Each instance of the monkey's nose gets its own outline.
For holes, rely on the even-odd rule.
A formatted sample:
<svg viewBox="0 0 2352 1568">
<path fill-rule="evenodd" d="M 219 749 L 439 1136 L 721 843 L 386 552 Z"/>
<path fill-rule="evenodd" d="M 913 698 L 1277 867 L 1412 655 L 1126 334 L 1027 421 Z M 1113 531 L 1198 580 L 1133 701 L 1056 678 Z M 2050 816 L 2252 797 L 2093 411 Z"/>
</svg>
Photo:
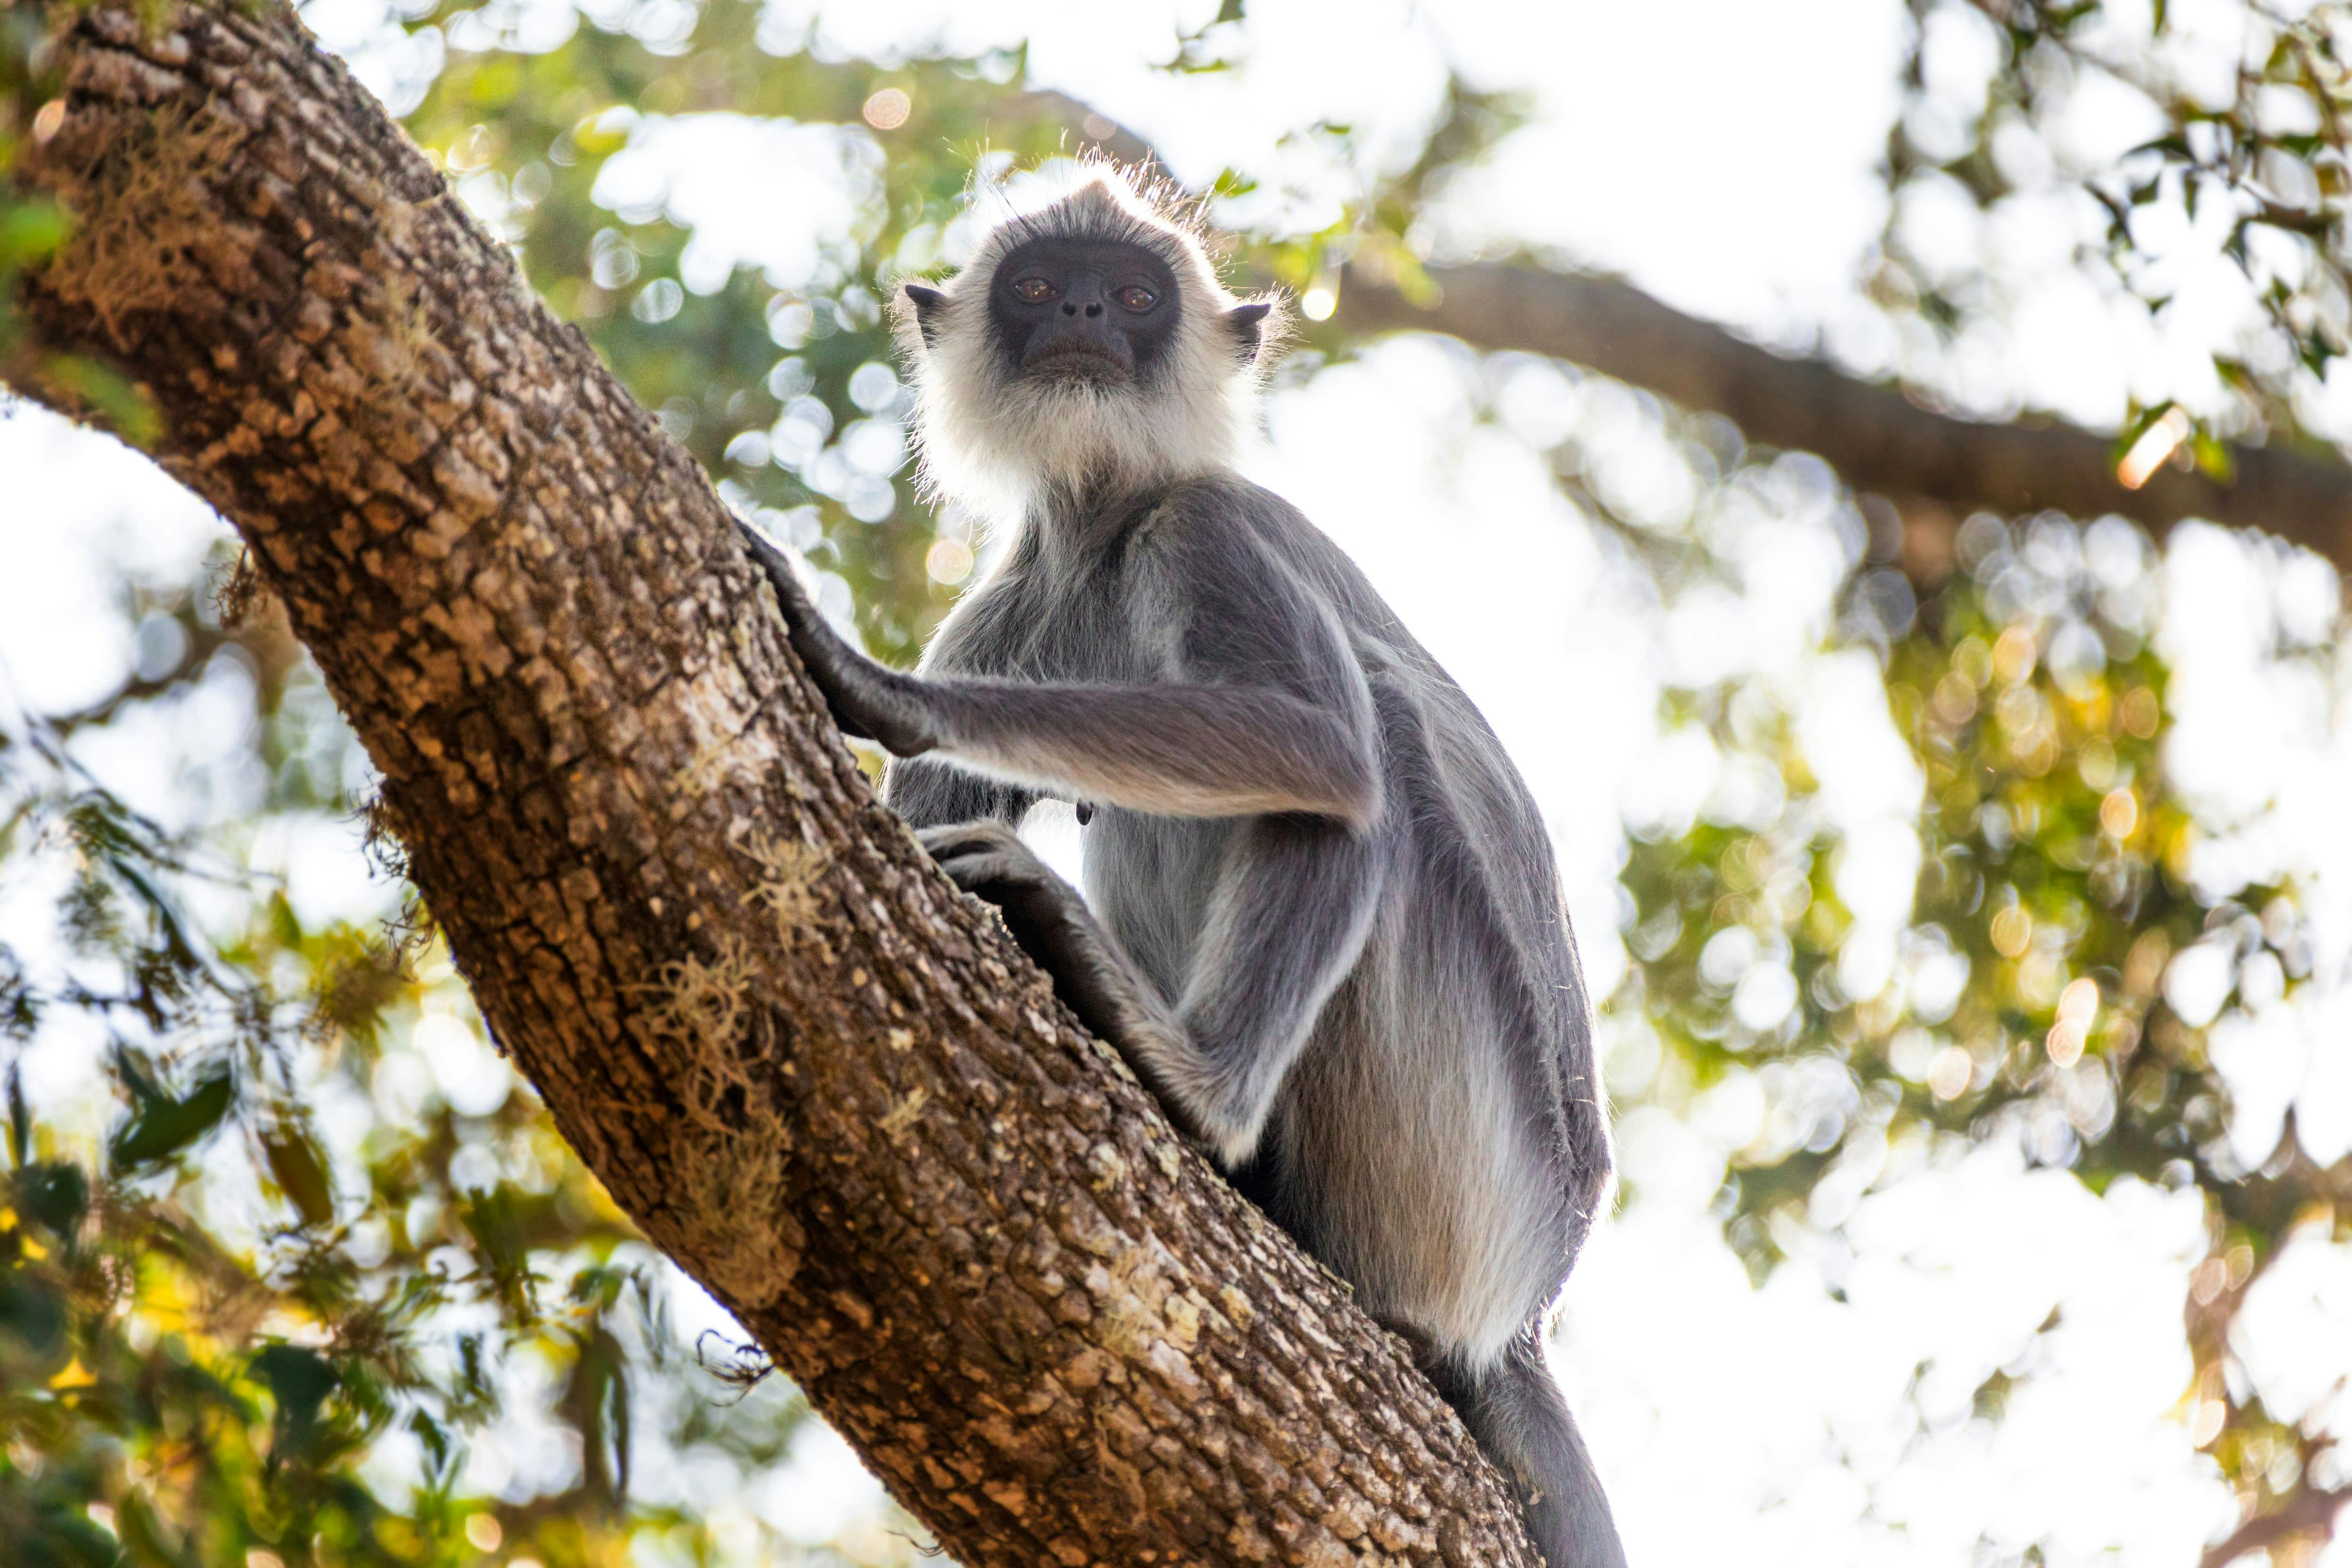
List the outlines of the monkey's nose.
<svg viewBox="0 0 2352 1568">
<path fill-rule="evenodd" d="M 1099 318 L 1103 312 L 1103 306 L 1099 303 L 1089 303 L 1085 309 L 1086 316 L 1089 318 Z"/>
<path fill-rule="evenodd" d="M 1075 316 L 1077 312 L 1077 307 L 1074 302 L 1065 301 L 1061 308 L 1061 313 L 1066 316 Z"/>
</svg>

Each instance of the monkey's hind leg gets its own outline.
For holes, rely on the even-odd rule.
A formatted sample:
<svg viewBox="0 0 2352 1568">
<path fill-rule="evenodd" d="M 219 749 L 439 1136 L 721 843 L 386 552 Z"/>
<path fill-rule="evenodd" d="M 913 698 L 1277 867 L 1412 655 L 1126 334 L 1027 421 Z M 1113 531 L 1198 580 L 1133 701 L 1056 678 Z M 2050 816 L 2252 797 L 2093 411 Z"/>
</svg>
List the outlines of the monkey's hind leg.
<svg viewBox="0 0 2352 1568">
<path fill-rule="evenodd" d="M 1502 1470 L 1524 1506 L 1528 1530 L 1549 1568 L 1625 1568 L 1625 1558 L 1610 1508 L 1586 1447 L 1544 1357 L 1538 1324 L 1531 1324 L 1516 1335 L 1499 1363 L 1475 1376 L 1442 1361 L 1430 1368 L 1432 1377 L 1486 1454 Z"/>
</svg>

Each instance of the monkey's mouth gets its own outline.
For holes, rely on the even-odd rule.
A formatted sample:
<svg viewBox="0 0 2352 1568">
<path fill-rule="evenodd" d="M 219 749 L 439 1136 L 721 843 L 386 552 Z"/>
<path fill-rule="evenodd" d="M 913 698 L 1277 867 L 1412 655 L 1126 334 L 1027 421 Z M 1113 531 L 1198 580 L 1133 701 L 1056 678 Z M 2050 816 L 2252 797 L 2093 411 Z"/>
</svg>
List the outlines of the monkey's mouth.
<svg viewBox="0 0 2352 1568">
<path fill-rule="evenodd" d="M 1130 378 L 1129 369 L 1111 350 L 1081 340 L 1057 343 L 1047 346 L 1029 356 L 1025 368 L 1030 373 L 1060 380 L 1123 382 Z"/>
</svg>

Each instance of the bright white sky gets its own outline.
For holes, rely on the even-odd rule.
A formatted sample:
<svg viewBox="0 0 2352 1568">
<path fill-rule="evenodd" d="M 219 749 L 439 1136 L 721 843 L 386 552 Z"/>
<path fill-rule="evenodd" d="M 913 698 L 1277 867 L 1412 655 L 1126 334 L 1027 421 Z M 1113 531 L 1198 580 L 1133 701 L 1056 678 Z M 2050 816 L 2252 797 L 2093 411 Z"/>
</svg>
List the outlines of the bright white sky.
<svg viewBox="0 0 2352 1568">
<path fill-rule="evenodd" d="M 1560 1358 L 1636 1563 L 1973 1563 L 1980 1534 L 2005 1558 L 2039 1541 L 2048 1564 L 2113 1561 L 2182 1568 L 2235 1520 L 2230 1492 L 2189 1443 L 2183 1291 L 2205 1245 L 2196 1198 L 2121 1184 L 2102 1198 L 1998 1149 L 1928 1167 L 1895 1150 L 1843 1226 L 1754 1291 L 1705 1208 L 1765 1111 L 1758 1085 L 1736 1080 L 1679 1120 L 1644 1110 L 1620 1122 L 1620 1162 L 1641 1197 L 1599 1233 L 1572 1281 Z M 1409 156 L 1453 60 L 1478 84 L 1530 90 L 1538 120 L 1449 201 L 1433 242 L 1441 252 L 1524 243 L 1620 271 L 1681 307 L 1877 371 L 1901 366 L 1988 410 L 2029 403 L 2111 423 L 2127 393 L 2198 396 L 2205 349 L 2238 320 L 2220 280 L 2183 260 L 2189 309 L 2159 336 L 2067 263 L 2077 217 L 2054 195 L 1984 220 L 1945 208 L 1905 214 L 1951 257 L 1994 260 L 2012 281 L 2007 318 L 1931 366 L 1857 294 L 1855 276 L 1887 214 L 1874 170 L 1894 114 L 1906 17 L 1899 0 L 1689 0 L 1672 5 L 1253 2 L 1245 67 L 1227 76 L 1177 78 L 1150 68 L 1171 48 L 1164 10 L 861 2 L 822 11 L 831 46 L 880 56 L 932 35 L 959 49 L 1029 37 L 1033 73 L 1138 129 L 1192 179 L 1234 162 L 1268 177 L 1283 196 L 1245 216 L 1319 224 L 1365 172 Z M 1658 730 L 1664 685 L 1756 670 L 1781 695 L 1849 845 L 1839 883 L 1894 938 L 1918 852 L 1906 825 L 1921 789 L 1866 655 L 1821 651 L 1845 559 L 1833 497 L 1790 470 L 1742 523 L 1734 588 L 1667 606 L 1547 480 L 1539 451 L 1569 431 L 1607 459 L 1601 483 L 1672 511 L 1689 477 L 1630 398 L 1532 368 L 1504 375 L 1448 344 L 1403 340 L 1276 397 L 1256 472 L 1337 536 L 1486 711 L 1537 789 L 1559 845 L 1596 995 L 1622 977 L 1616 886 L 1626 813 L 1684 819 L 1737 782 L 1704 740 Z M 2338 964 L 2352 946 L 2344 681 L 2273 660 L 2275 626 L 2327 622 L 2335 583 L 2214 530 L 2189 529 L 2168 552 L 2161 638 L 2178 670 L 2171 771 L 2227 824 L 2214 852 L 2252 874 L 2316 872 L 2322 948 Z M 219 524 L 132 455 L 33 411 L 1 423 L 0 707 L 71 708 L 115 685 L 137 650 L 105 593 L 110 562 L 171 583 L 219 536 Z M 781 127 L 648 128 L 637 193 L 706 224 L 703 254 L 800 274 L 849 211 L 811 183 L 859 178 L 855 152 Z M 2258 1290 L 2243 1318 L 2245 1364 L 2273 1408 L 2352 1426 L 2352 1252 L 2309 1240 Z M 234 674 L 219 689 L 82 743 L 80 760 L 134 803 L 173 824 L 232 821 L 246 801 Z M 2317 988 L 2249 1019 L 2222 1047 L 2255 1144 L 2299 1101 L 2307 1137 L 2352 1138 L 2352 1004 Z M 758 1489 L 720 1491 L 687 1458 L 649 1456 L 645 1477 L 744 1531 L 759 1517 L 814 1541 L 871 1512 L 872 1486 L 823 1437 Z M 309 911 L 374 908 L 352 833 L 266 824 L 258 847 Z M 435 1080 L 456 1100 L 484 1097 L 505 1070 L 454 1017 L 427 1026 L 377 1085 L 379 1106 L 409 1103 Z M 382 0 L 316 0 L 305 16 L 387 94 L 432 49 L 385 41 Z M 34 1089 L 54 1103 L 87 1088 L 92 1041 L 58 1037 L 33 1053 Z M 755 192 L 715 204 L 670 153 L 724 158 L 735 136 Z M 1969 113 L 1972 19 L 1955 10 L 1937 91 Z M 2083 109 L 2070 156 L 2129 144 L 2135 108 Z M 2028 1373 L 1998 1424 L 1972 1417 L 1968 1396 L 1994 1368 Z M 511 26 L 546 42 L 569 30 L 560 0 L 528 0 Z M 1614 1031 L 1613 1081 L 1637 1090 L 1653 1069 L 1635 1034 Z M 1318 118 L 1353 126 L 1352 153 L 1294 137 Z M 689 1334 L 715 1310 L 681 1295 Z M 2352 1538 L 2324 1561 L 2352 1568 Z"/>
</svg>

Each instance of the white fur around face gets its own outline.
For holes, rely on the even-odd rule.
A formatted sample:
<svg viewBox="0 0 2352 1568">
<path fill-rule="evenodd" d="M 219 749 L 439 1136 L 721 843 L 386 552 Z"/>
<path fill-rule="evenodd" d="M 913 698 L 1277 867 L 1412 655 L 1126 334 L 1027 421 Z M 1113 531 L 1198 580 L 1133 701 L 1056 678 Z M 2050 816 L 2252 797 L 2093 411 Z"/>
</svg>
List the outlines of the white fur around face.
<svg viewBox="0 0 2352 1568">
<path fill-rule="evenodd" d="M 1137 490 L 1229 468 L 1255 423 L 1265 350 L 1245 357 L 1223 318 L 1239 301 L 1223 287 L 1202 245 L 1113 173 L 1095 169 L 1073 192 L 1028 214 L 1011 214 L 987 235 L 970 262 L 944 286 L 928 344 L 910 305 L 900 300 L 897 331 L 918 396 L 918 440 L 924 486 L 998 522 L 1014 521 L 1043 494 Z M 994 344 L 988 322 L 988 295 L 999 266 L 1012 249 L 1043 236 L 1090 237 L 1139 244 L 1158 254 L 1174 275 L 1181 314 L 1175 338 L 1150 381 L 1122 386 L 1021 378 Z M 1276 321 L 1269 315 L 1259 341 L 1276 340 Z"/>
</svg>

